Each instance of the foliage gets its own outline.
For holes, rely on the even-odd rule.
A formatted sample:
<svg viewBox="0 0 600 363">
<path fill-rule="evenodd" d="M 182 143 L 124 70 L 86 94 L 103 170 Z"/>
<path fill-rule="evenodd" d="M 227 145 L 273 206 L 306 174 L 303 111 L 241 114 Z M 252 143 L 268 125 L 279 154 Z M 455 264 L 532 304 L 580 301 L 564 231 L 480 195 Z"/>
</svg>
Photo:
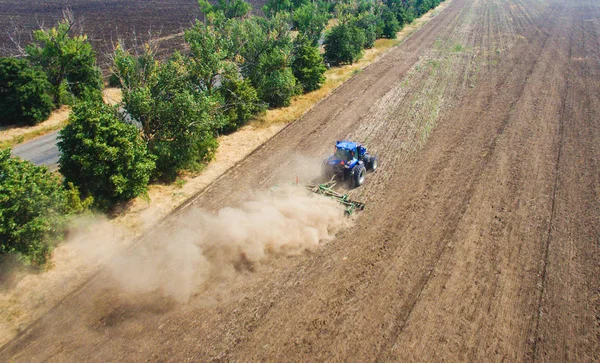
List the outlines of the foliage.
<svg viewBox="0 0 600 363">
<path fill-rule="evenodd" d="M 300 89 L 291 70 L 292 54 L 292 42 L 289 33 L 289 24 L 287 14 L 279 13 L 270 18 L 252 18 L 244 21 L 232 22 L 227 26 L 227 33 L 232 41 L 232 47 L 235 51 L 234 57 L 243 77 L 249 79 L 261 99 L 272 107 L 288 106 L 292 96 L 299 93 Z"/>
<path fill-rule="evenodd" d="M 327 23 L 329 19 L 329 15 L 326 10 L 315 2 L 310 2 L 302 5 L 293 12 L 293 21 L 295 26 L 299 33 L 310 40 L 313 45 L 317 45 L 320 39 Z"/>
<path fill-rule="evenodd" d="M 226 71 L 236 72 L 232 69 L 233 65 L 228 60 L 229 52 L 231 45 L 230 39 L 221 35 L 217 29 L 197 21 L 195 25 L 189 29 L 185 31 L 185 40 L 190 49 L 185 59 L 187 70 L 189 74 L 191 85 L 200 92 L 207 92 L 211 93 Z"/>
<path fill-rule="evenodd" d="M 58 146 L 61 153 L 59 162 L 60 170 L 66 181 L 78 186 L 82 193 L 93 196 L 96 207 L 102 210 L 107 210 L 116 203 L 129 200 L 141 194 L 145 193 L 148 182 L 155 165 L 152 157 L 148 155 L 148 151 L 135 126 L 125 122 L 119 114 L 117 108 L 109 106 L 101 102 L 93 102 L 89 101 L 80 103 L 75 106 L 71 115 L 69 124 L 60 132 Z"/>
<path fill-rule="evenodd" d="M 394 13 L 390 10 L 385 9 L 387 10 L 382 14 L 382 18 L 384 23 L 382 31 L 382 36 L 391 39 L 396 39 L 397 33 L 400 29 L 400 24 L 397 19 Z"/>
<path fill-rule="evenodd" d="M 371 12 L 364 12 L 355 17 L 352 17 L 348 24 L 352 27 L 355 27 L 361 30 L 364 37 L 363 43 L 361 44 L 362 48 L 370 49 L 374 46 L 377 35 L 377 28 L 378 18 Z"/>
<path fill-rule="evenodd" d="M 268 0 L 262 9 L 264 14 L 268 17 L 274 16 L 278 13 L 285 12 L 289 12 L 293 11 L 294 7 L 294 2 L 291 0 Z"/>
<path fill-rule="evenodd" d="M 73 35 L 74 29 L 74 22 L 66 16 L 56 27 L 47 30 L 41 29 L 34 32 L 35 42 L 28 45 L 26 51 L 32 64 L 39 66 L 44 70 L 52 87 L 51 92 L 55 105 L 60 105 L 65 101 L 61 87 L 63 87 L 76 98 L 80 97 L 87 88 L 102 89 L 103 85 L 101 72 L 96 65 L 96 57 L 86 35 Z"/>
<path fill-rule="evenodd" d="M 69 190 L 64 190 L 59 176 L 48 172 L 47 167 L 39 167 L 29 162 L 10 156 L 10 149 L 0 150 L 0 254 L 17 253 L 27 262 L 35 264 L 44 264 L 56 240 L 60 239 L 64 234 L 64 229 L 69 216 L 87 210 L 91 200 L 80 201 L 78 190 L 71 185 Z"/>
<path fill-rule="evenodd" d="M 324 74 L 326 70 L 323 58 L 318 48 L 312 45 L 309 39 L 299 36 L 298 36 L 294 43 L 294 60 L 292 64 L 292 67 L 294 75 L 302 86 L 304 92 L 309 92 L 319 89 L 325 80 Z"/>
<path fill-rule="evenodd" d="M 227 122 L 222 128 L 222 132 L 231 132 L 246 124 L 253 116 L 265 110 L 266 106 L 259 98 L 255 89 L 247 79 L 237 78 L 229 78 L 224 80 L 223 85 L 219 89 L 223 97 L 224 103 L 224 112 Z"/>
<path fill-rule="evenodd" d="M 325 59 L 335 65 L 346 64 L 351 64 L 357 60 L 362 56 L 362 46 L 366 40 L 362 31 L 358 28 L 350 24 L 341 23 L 330 30 L 325 39 Z"/>
<path fill-rule="evenodd" d="M 209 22 L 213 22 L 218 19 L 218 20 L 223 19 L 242 18 L 248 15 L 252 8 L 251 4 L 243 0 L 218 0 L 213 6 L 208 0 L 198 0 L 201 12 L 209 19 Z"/>
<path fill-rule="evenodd" d="M 226 121 L 223 114 L 218 111 L 223 107 L 220 93 L 211 94 L 201 91 L 189 81 L 194 78 L 188 70 L 185 58 L 177 52 L 165 63 L 159 63 L 155 60 L 150 48 L 146 47 L 144 54 L 136 57 L 122 50 L 115 52 L 115 66 L 113 70 L 124 85 L 123 92 L 124 107 L 129 114 L 141 127 L 143 137 L 148 146 L 148 151 L 156 157 L 156 168 L 153 178 L 174 179 L 179 171 L 195 169 L 213 158 L 217 145 L 215 134 Z"/>
<path fill-rule="evenodd" d="M 14 58 L 0 58 L 0 105 L 3 115 L 0 119 L 0 125 L 9 125 L 13 124 L 28 125 L 34 125 L 46 119 L 50 114 L 53 107 L 52 100 L 48 93 L 50 86 L 44 73 L 38 68 L 31 66 L 27 60 Z"/>
</svg>

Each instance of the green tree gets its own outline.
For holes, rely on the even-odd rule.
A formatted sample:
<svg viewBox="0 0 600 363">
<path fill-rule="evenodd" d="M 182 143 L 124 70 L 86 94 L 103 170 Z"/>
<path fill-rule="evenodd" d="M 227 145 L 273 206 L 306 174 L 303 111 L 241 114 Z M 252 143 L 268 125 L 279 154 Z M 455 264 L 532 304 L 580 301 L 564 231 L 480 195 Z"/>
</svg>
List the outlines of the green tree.
<svg viewBox="0 0 600 363">
<path fill-rule="evenodd" d="M 197 87 L 198 91 L 211 93 L 220 80 L 227 71 L 231 71 L 233 66 L 229 60 L 231 42 L 229 38 L 222 35 L 213 26 L 209 26 L 197 21 L 194 26 L 185 31 L 185 41 L 189 47 L 189 51 L 185 60 L 191 83 L 193 87 Z"/>
<path fill-rule="evenodd" d="M 292 65 L 294 75 L 302 86 L 304 92 L 309 92 L 319 89 L 325 80 L 324 74 L 326 70 L 323 58 L 318 48 L 312 45 L 310 40 L 299 35 L 294 42 L 294 50 L 293 54 L 294 58 Z"/>
<path fill-rule="evenodd" d="M 123 92 L 124 106 L 131 117 L 141 125 L 143 137 L 148 146 L 148 150 L 156 157 L 156 169 L 153 178 L 174 179 L 179 171 L 196 169 L 213 158 L 217 145 L 215 134 L 223 126 L 226 121 L 222 113 L 222 101 L 220 93 L 211 94 L 201 91 L 190 82 L 191 77 L 186 64 L 186 59 L 176 52 L 168 61 L 161 63 L 155 61 L 151 51 L 148 47 L 143 55 L 136 57 L 124 51 L 115 52 L 115 73 L 124 85 Z M 143 64 L 152 65 L 145 68 Z"/>
<path fill-rule="evenodd" d="M 356 16 L 352 17 L 349 22 L 349 26 L 361 30 L 364 39 L 361 45 L 361 48 L 369 49 L 373 47 L 375 43 L 377 36 L 377 27 L 378 19 L 373 13 L 369 11 L 370 12 L 363 12 Z"/>
<path fill-rule="evenodd" d="M 332 28 L 326 36 L 325 43 L 325 59 L 335 65 L 344 64 L 351 64 L 357 60 L 362 56 L 362 47 L 365 42 L 365 37 L 362 31 L 358 28 L 350 24 L 346 24 L 342 23 Z"/>
<path fill-rule="evenodd" d="M 221 131 L 226 133 L 234 131 L 245 124 L 255 115 L 265 110 L 266 104 L 260 100 L 255 89 L 248 80 L 240 77 L 234 78 L 225 78 L 219 90 L 223 97 L 224 103 L 223 111 L 227 121 L 223 126 Z"/>
<path fill-rule="evenodd" d="M 222 21 L 225 19 L 242 18 L 247 16 L 252 9 L 251 4 L 243 0 L 218 0 L 214 5 L 206 0 L 198 0 L 201 13 L 204 15 L 205 19 L 208 23 L 217 23 Z"/>
<path fill-rule="evenodd" d="M 56 26 L 48 30 L 43 29 L 34 31 L 34 42 L 26 46 L 26 52 L 32 64 L 41 67 L 45 72 L 52 87 L 51 92 L 54 104 L 58 106 L 65 102 L 64 89 L 75 97 L 80 97 L 87 88 L 102 89 L 103 85 L 101 72 L 96 64 L 96 57 L 86 35 L 74 35 L 75 30 L 74 22 L 69 16 L 65 16 Z"/>
<path fill-rule="evenodd" d="M 112 107 L 100 102 L 87 101 L 79 103 L 75 106 L 69 120 L 69 124 L 60 132 L 58 146 L 61 153 L 59 162 L 60 170 L 66 181 L 78 186 L 82 193 L 93 196 L 95 202 L 95 206 L 102 210 L 107 210 L 116 203 L 127 201 L 145 192 L 151 174 L 155 166 L 153 159 L 148 153 L 146 145 L 142 139 L 138 130 L 135 126 L 124 121 L 116 107 Z"/>
<path fill-rule="evenodd" d="M 34 125 L 48 118 L 52 110 L 53 106 L 52 100 L 48 92 L 50 88 L 50 84 L 47 80 L 45 73 L 38 68 L 33 67 L 26 59 L 8 58 L 0 58 L 0 105 L 3 115 L 0 119 L 0 125 L 22 124 L 27 125 Z"/>
<path fill-rule="evenodd" d="M 302 5 L 294 11 L 293 16 L 294 24 L 298 31 L 310 40 L 313 45 L 317 45 L 321 37 L 329 18 L 329 14 L 324 8 L 313 2 L 310 2 Z"/>
<path fill-rule="evenodd" d="M 43 264 L 57 240 L 63 237 L 68 217 L 83 210 L 87 209 L 91 200 L 87 200 L 82 203 L 76 189 L 71 186 L 70 190 L 65 190 L 62 185 L 61 179 L 58 175 L 50 173 L 46 167 L 39 167 L 29 162 L 10 156 L 10 149 L 0 150 L 0 254 L 17 253 L 27 262 L 35 264 Z"/>
<path fill-rule="evenodd" d="M 249 79 L 261 99 L 266 102 L 272 107 L 279 107 L 289 105 L 291 97 L 299 93 L 300 89 L 291 69 L 292 55 L 292 42 L 289 32 L 290 28 L 289 17 L 284 13 L 278 13 L 269 19 L 256 17 L 241 21 L 229 22 L 227 29 L 227 33 L 230 38 L 233 51 L 231 56 L 235 61 L 239 68 L 243 77 Z"/>
<path fill-rule="evenodd" d="M 400 24 L 397 19 L 394 13 L 390 9 L 386 9 L 382 15 L 382 19 L 384 24 L 382 31 L 382 36 L 391 39 L 396 39 L 397 33 L 400 29 Z"/>
</svg>

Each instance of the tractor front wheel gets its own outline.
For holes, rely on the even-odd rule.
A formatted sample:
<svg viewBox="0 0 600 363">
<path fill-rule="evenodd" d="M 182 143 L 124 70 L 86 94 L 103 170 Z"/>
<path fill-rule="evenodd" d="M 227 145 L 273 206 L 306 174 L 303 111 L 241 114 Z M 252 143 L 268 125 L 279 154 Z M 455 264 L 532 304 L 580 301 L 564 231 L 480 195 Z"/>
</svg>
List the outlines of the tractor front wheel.
<svg viewBox="0 0 600 363">
<path fill-rule="evenodd" d="M 366 163 L 367 170 L 371 171 L 375 171 L 377 168 L 378 164 L 378 160 L 376 156 L 372 155 L 371 155 L 369 156 L 368 157 L 368 161 L 367 159 L 365 165 Z"/>
</svg>

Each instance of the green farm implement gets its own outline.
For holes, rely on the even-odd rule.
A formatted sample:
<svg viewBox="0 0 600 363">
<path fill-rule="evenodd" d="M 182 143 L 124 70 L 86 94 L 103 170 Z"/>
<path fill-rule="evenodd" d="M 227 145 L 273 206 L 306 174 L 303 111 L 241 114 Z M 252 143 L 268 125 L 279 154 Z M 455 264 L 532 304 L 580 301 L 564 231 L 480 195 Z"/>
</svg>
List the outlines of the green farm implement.
<svg viewBox="0 0 600 363">
<path fill-rule="evenodd" d="M 311 185 L 307 185 L 306 188 L 315 194 L 319 194 L 333 199 L 337 201 L 345 207 L 345 214 L 350 215 L 356 210 L 364 210 L 365 206 L 364 203 L 352 200 L 349 198 L 348 194 L 342 194 L 335 191 L 333 189 L 336 183 L 333 179 L 328 182 L 323 184 Z"/>
</svg>

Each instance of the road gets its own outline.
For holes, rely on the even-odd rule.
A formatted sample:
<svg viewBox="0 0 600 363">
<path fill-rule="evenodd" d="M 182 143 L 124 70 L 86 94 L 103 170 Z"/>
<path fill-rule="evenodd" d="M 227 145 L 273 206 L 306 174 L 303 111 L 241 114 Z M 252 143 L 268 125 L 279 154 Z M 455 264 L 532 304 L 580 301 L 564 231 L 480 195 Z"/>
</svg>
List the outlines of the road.
<svg viewBox="0 0 600 363">
<path fill-rule="evenodd" d="M 12 150 L 12 154 L 21 158 L 32 162 L 37 165 L 43 165 L 47 166 L 52 170 L 56 169 L 60 155 L 57 145 L 56 146 L 57 141 L 58 131 L 55 131 L 15 146 Z"/>
<path fill-rule="evenodd" d="M 366 185 L 351 192 L 352 197 L 366 202 L 368 208 L 330 242 L 309 253 L 260 262 L 224 281 L 208 281 L 184 304 L 156 293 L 128 296 L 104 272 L 88 282 L 0 350 L 0 361 L 144 360 L 253 361 L 600 361 L 600 168 L 600 3 L 589 0 L 455 0 L 416 34 L 352 79 L 229 171 L 193 199 L 139 243 L 168 245 L 191 209 L 198 207 L 214 211 L 241 203 L 256 189 L 265 189 L 301 173 L 294 155 L 316 160 L 330 152 L 334 140 L 344 138 L 362 140 L 380 159 L 379 171 L 368 175 Z"/>
</svg>

